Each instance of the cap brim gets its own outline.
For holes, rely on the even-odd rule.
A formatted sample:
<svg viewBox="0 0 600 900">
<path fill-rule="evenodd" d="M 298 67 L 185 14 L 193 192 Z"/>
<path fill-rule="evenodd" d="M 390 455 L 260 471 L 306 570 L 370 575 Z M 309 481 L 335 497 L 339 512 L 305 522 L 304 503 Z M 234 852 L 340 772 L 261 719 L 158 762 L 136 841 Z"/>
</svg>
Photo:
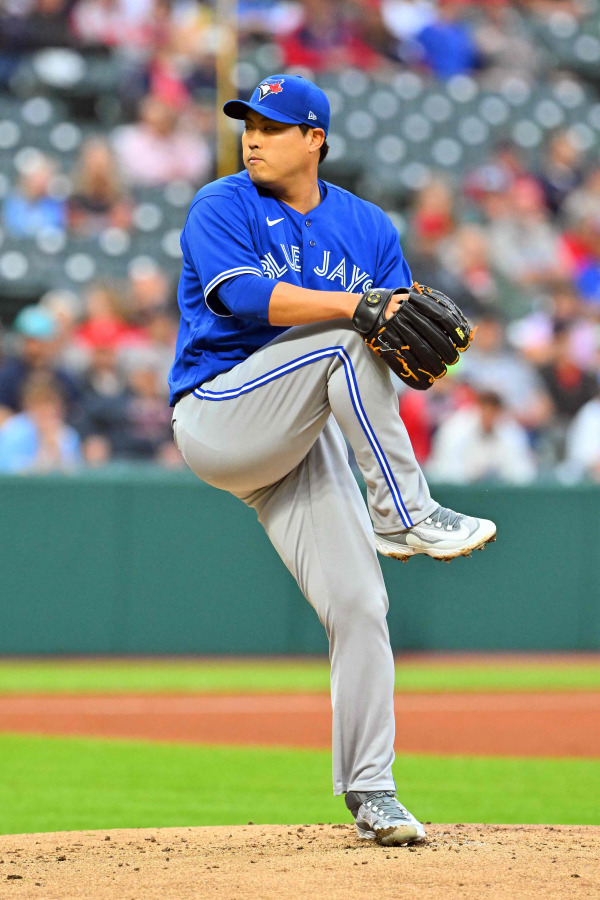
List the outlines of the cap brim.
<svg viewBox="0 0 600 900">
<path fill-rule="evenodd" d="M 232 100 L 225 103 L 223 107 L 223 112 L 229 117 L 240 120 L 244 120 L 247 116 L 249 111 L 253 111 L 269 119 L 279 122 L 289 124 L 302 124 L 303 119 L 295 118 L 267 107 L 262 107 L 257 104 L 252 104 L 248 102 L 239 100 Z"/>
</svg>

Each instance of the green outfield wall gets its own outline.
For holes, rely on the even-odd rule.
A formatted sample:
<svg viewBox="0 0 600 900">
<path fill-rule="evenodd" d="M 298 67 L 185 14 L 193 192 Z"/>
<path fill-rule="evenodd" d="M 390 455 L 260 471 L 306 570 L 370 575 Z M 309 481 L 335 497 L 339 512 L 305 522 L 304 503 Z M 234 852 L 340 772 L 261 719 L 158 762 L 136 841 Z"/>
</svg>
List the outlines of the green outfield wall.
<svg viewBox="0 0 600 900">
<path fill-rule="evenodd" d="M 254 514 L 230 495 L 205 486 L 188 473 L 166 473 L 151 469 L 123 469 L 62 477 L 0 477 L 0 654 L 310 654 L 326 652 L 326 640 L 319 621 L 271 547 Z M 390 598 L 389 624 L 394 649 L 485 650 L 600 650 L 600 487 L 541 485 L 525 489 L 502 486 L 438 487 L 433 493 L 443 504 L 497 521 L 499 539 L 482 553 L 447 564 L 420 557 L 403 564 L 384 559 L 382 564 Z"/>
</svg>

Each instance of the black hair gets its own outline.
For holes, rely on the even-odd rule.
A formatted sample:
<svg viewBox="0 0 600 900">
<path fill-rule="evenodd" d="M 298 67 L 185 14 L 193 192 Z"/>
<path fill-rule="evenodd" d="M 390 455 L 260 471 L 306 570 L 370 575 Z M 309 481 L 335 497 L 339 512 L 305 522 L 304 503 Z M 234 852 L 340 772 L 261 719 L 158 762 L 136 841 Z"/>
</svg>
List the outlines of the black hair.
<svg viewBox="0 0 600 900">
<path fill-rule="evenodd" d="M 326 138 L 320 148 L 319 163 L 323 161 L 326 157 L 329 151 L 329 147 Z M 299 127 L 303 135 L 306 135 L 311 127 L 304 123 L 300 123 Z"/>
</svg>

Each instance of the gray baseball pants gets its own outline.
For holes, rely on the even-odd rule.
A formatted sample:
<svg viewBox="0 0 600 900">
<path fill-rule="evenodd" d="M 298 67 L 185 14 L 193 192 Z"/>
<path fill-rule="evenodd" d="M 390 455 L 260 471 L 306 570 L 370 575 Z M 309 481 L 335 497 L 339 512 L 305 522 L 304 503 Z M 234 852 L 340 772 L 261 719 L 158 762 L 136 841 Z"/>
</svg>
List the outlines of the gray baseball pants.
<svg viewBox="0 0 600 900">
<path fill-rule="evenodd" d="M 228 371 L 203 385 L 177 402 L 172 420 L 176 442 L 190 468 L 205 482 L 232 493 L 254 509 L 269 538 L 321 620 L 329 637 L 333 718 L 333 793 L 395 789 L 392 773 L 394 733 L 394 665 L 386 619 L 388 599 L 374 544 L 373 528 L 384 535 L 401 531 L 425 519 L 438 506 L 431 498 L 398 411 L 397 399 L 387 367 L 367 346 L 346 320 L 292 328 Z M 340 428 L 349 440 L 366 483 L 369 513 L 348 463 L 346 447 Z"/>
</svg>

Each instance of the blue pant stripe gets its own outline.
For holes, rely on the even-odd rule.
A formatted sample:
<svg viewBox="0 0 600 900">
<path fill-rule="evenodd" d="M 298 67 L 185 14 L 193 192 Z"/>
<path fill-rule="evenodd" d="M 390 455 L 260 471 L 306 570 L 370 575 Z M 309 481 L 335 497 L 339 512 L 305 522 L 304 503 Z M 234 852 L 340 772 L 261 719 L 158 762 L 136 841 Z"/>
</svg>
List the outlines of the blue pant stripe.
<svg viewBox="0 0 600 900">
<path fill-rule="evenodd" d="M 344 347 L 336 346 L 317 351 L 297 359 L 237 388 L 219 392 L 213 391 L 199 387 L 192 392 L 197 398 L 218 401 L 237 398 L 263 385 L 312 363 L 336 355 L 343 363 L 352 404 L 358 419 L 379 464 L 399 514 L 405 527 L 410 528 L 413 524 L 411 518 L 407 511 L 389 464 L 370 424 L 362 403 L 352 362 Z"/>
<path fill-rule="evenodd" d="M 315 361 L 335 355 L 340 355 L 336 352 L 341 348 L 334 347 L 312 353 L 297 359 L 237 388 L 221 392 L 214 392 L 200 387 L 194 390 L 194 395 L 199 398 L 213 400 L 234 399 L 276 379 L 305 366 Z"/>
<path fill-rule="evenodd" d="M 344 348 L 340 348 L 351 399 L 357 416 L 379 463 L 397 510 L 406 528 L 412 527 L 413 523 L 403 501 L 398 487 L 386 457 L 374 433 L 362 404 L 352 363 Z"/>
</svg>

